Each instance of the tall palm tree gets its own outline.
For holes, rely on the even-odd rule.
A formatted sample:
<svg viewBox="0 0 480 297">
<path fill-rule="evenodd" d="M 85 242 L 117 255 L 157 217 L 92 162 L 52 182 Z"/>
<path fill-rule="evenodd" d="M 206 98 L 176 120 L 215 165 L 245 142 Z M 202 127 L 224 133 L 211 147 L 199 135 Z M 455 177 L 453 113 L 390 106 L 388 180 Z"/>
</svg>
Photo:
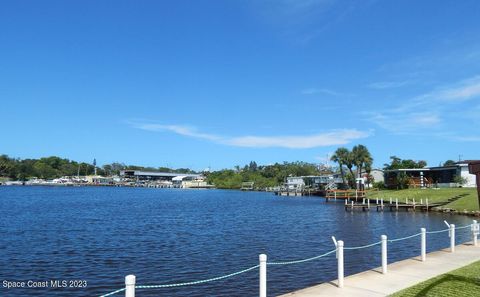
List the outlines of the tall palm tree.
<svg viewBox="0 0 480 297">
<path fill-rule="evenodd" d="M 345 179 L 345 175 L 343 167 L 345 165 L 347 165 L 350 153 L 348 149 L 341 147 L 334 152 L 334 153 L 331 158 L 331 160 L 338 163 L 339 165 L 341 175 L 343 184 L 346 184 Z"/>
<path fill-rule="evenodd" d="M 357 177 L 361 179 L 362 169 L 367 166 L 371 166 L 373 159 L 370 153 L 367 148 L 363 145 L 357 145 L 352 148 L 352 157 L 354 165 L 357 167 Z"/>
</svg>

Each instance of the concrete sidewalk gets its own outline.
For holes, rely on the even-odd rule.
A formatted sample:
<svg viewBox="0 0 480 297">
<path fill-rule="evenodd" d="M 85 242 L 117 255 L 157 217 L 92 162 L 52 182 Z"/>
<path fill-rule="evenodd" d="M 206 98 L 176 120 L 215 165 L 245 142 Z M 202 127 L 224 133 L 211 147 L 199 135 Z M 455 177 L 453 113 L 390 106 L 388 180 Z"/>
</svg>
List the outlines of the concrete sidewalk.
<svg viewBox="0 0 480 297">
<path fill-rule="evenodd" d="M 464 266 L 480 260 L 480 246 L 476 247 L 469 243 L 456 246 L 455 253 L 450 253 L 448 249 L 438 251 L 427 254 L 425 262 L 421 262 L 419 257 L 409 259 L 393 263 L 388 265 L 388 273 L 384 275 L 381 272 L 381 267 L 376 269 L 345 277 L 344 282 L 344 288 L 338 288 L 335 281 L 330 282 L 299 290 L 282 296 L 287 297 L 339 296 L 371 297 L 372 296 L 387 296 L 398 291 L 439 275 Z"/>
</svg>

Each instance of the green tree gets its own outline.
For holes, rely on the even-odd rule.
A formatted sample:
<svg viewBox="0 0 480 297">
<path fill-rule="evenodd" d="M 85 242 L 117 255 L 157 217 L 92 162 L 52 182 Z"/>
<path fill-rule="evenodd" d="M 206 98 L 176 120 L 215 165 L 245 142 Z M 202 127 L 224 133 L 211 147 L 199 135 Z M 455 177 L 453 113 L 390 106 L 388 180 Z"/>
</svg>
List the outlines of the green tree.
<svg viewBox="0 0 480 297">
<path fill-rule="evenodd" d="M 384 170 L 406 169 L 408 169 L 423 168 L 427 166 L 427 162 L 423 160 L 417 161 L 416 161 L 409 159 L 402 159 L 395 156 L 391 156 L 390 158 L 391 160 L 390 164 L 384 164 Z"/>
<path fill-rule="evenodd" d="M 354 146 L 351 153 L 352 155 L 353 162 L 355 165 L 357 169 L 357 177 L 360 178 L 362 173 L 362 171 L 365 166 L 371 166 L 373 161 L 373 159 L 370 153 L 366 147 L 367 146 L 361 145 L 357 145 L 355 146 Z"/>
<path fill-rule="evenodd" d="M 345 178 L 345 174 L 343 166 L 346 165 L 348 158 L 348 157 L 350 153 L 348 149 L 341 147 L 337 149 L 333 155 L 332 154 L 331 160 L 338 163 L 342 179 L 343 184 L 346 184 Z"/>
<path fill-rule="evenodd" d="M 442 166 L 452 166 L 456 165 L 456 162 L 452 160 L 448 160 L 442 164 L 444 165 Z"/>
</svg>

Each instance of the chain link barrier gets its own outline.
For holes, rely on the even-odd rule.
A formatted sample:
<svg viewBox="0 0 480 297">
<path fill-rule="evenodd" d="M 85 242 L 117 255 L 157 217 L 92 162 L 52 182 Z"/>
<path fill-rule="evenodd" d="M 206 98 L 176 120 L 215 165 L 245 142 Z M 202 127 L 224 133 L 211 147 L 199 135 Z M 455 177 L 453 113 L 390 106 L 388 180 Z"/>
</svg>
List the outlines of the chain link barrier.
<svg viewBox="0 0 480 297">
<path fill-rule="evenodd" d="M 126 288 L 121 288 L 123 289 L 119 289 L 115 291 L 102 295 L 99 297 L 104 297 L 111 296 L 118 293 L 122 292 L 126 290 Z"/>
<path fill-rule="evenodd" d="M 256 265 L 249 268 L 240 271 L 225 275 L 203 280 L 179 283 L 170 284 L 152 285 L 136 285 L 135 288 L 140 289 L 168 288 L 186 286 L 207 283 L 228 278 L 245 273 L 260 267 L 260 265 Z M 267 262 L 267 265 L 287 265 L 303 263 L 315 260 L 329 255 L 334 253 L 338 250 L 336 249 L 330 251 L 320 255 L 309 258 L 298 260 L 287 261 L 271 262 Z M 363 249 L 379 245 L 383 242 L 379 241 L 374 243 L 366 245 L 353 247 L 344 247 L 343 250 L 356 250 Z M 400 238 L 394 239 L 388 239 L 387 242 L 395 242 L 405 240 L 416 237 L 421 235 L 423 233 L 419 233 Z M 123 288 L 100 296 L 98 297 L 107 297 L 124 291 L 127 289 Z M 435 234 L 445 232 L 447 232 L 451 229 L 447 228 L 442 230 L 432 231 L 426 231 L 426 234 Z M 472 224 L 460 227 L 455 227 L 456 230 L 462 229 L 471 228 Z"/>
<path fill-rule="evenodd" d="M 286 265 L 302 263 L 307 262 L 321 258 L 329 255 L 336 252 L 337 248 L 333 250 L 328 252 L 320 255 L 305 259 L 300 260 L 296 260 L 279 262 L 267 262 L 267 265 Z"/>
<path fill-rule="evenodd" d="M 416 237 L 421 235 L 423 233 L 419 233 L 415 234 L 408 236 L 400 238 L 394 239 L 388 239 L 388 242 L 395 242 L 405 240 Z"/>
<path fill-rule="evenodd" d="M 370 244 L 362 246 L 352 247 L 345 247 L 342 249 L 347 250 L 355 250 L 367 248 L 377 245 L 381 244 L 382 241 L 378 241 L 380 242 L 377 242 Z"/>
</svg>

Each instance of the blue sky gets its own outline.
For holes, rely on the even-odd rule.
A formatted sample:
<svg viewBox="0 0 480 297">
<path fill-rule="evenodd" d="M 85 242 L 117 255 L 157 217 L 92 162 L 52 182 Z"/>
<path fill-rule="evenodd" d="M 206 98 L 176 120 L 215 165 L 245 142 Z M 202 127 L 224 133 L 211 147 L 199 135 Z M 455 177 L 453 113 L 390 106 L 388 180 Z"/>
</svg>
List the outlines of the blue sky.
<svg viewBox="0 0 480 297">
<path fill-rule="evenodd" d="M 381 167 L 391 155 L 426 161 L 432 166 L 449 159 L 479 159 L 480 138 L 480 1 L 337 1 L 333 0 L 209 1 L 85 1 L 2 1 L 0 9 L 0 106 L 2 118 L 0 152 L 16 157 L 27 158 L 54 155 L 89 162 L 95 158 L 102 164 L 118 161 L 138 165 L 221 169 L 245 164 L 254 159 L 259 164 L 298 160 L 319 163 L 340 146 L 366 145 L 373 154 L 375 165 Z"/>
</svg>

